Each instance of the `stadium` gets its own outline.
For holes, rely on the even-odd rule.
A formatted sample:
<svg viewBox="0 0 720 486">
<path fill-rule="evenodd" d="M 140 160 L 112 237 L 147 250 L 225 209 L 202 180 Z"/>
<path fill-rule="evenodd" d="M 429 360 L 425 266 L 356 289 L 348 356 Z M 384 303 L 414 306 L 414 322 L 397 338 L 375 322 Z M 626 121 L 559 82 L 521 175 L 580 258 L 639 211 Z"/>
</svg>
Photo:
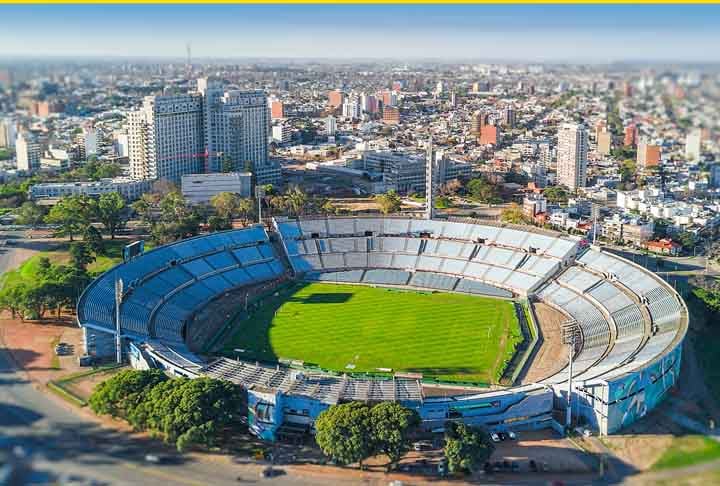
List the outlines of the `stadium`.
<svg viewBox="0 0 720 486">
<path fill-rule="evenodd" d="M 291 440 L 312 432 L 313 419 L 324 409 L 339 402 L 396 400 L 418 411 L 427 430 L 439 430 L 448 419 L 483 425 L 494 430 L 561 428 L 573 421 L 603 434 L 612 434 L 653 410 L 678 379 L 682 347 L 689 316 L 681 297 L 658 276 L 616 255 L 549 231 L 469 220 L 432 220 L 407 217 L 271 219 L 268 224 L 195 237 L 141 253 L 92 281 L 79 300 L 77 314 L 88 354 L 110 358 L 121 352 L 137 368 L 156 367 L 182 377 L 210 376 L 231 381 L 247 389 L 249 429 L 261 438 Z"/>
</svg>

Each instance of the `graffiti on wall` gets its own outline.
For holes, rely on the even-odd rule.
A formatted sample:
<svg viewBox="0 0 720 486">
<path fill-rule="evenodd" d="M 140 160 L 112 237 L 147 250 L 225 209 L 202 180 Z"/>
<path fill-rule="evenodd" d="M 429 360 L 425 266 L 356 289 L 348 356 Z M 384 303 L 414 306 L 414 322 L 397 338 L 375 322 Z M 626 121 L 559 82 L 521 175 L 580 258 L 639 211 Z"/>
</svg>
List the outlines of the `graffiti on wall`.
<svg viewBox="0 0 720 486">
<path fill-rule="evenodd" d="M 674 385 L 679 374 L 682 348 L 681 342 L 669 353 L 650 366 L 619 378 L 613 381 L 609 381 L 608 405 L 608 432 L 613 432 L 645 416 L 648 411 L 656 407 L 664 397 L 668 389 Z"/>
</svg>

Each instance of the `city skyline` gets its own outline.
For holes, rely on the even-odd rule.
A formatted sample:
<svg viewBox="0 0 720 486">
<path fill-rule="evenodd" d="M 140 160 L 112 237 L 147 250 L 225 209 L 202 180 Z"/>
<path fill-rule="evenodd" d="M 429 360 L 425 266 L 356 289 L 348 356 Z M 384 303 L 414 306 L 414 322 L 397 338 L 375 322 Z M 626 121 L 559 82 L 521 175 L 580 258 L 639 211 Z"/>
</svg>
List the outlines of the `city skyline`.
<svg viewBox="0 0 720 486">
<path fill-rule="evenodd" d="M 382 59 L 478 59 L 534 62 L 575 62 L 602 63 L 622 61 L 675 62 L 718 62 L 720 57 L 717 52 L 702 46 L 718 45 L 720 35 L 714 27 L 720 9 L 719 5 L 694 5 L 692 9 L 678 5 L 556 5 L 300 5 L 178 5 L 170 9 L 155 5 L 77 5 L 0 6 L 5 25 L 0 35 L 0 57 L 165 57 L 184 58 L 187 43 L 191 43 L 193 58 Z"/>
</svg>

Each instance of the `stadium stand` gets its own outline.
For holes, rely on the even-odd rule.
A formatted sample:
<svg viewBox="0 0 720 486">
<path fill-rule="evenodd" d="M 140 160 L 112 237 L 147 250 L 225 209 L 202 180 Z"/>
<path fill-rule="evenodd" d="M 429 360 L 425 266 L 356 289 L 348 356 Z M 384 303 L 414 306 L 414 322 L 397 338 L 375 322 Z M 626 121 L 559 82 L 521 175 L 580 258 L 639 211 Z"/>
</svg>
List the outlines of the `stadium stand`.
<svg viewBox="0 0 720 486">
<path fill-rule="evenodd" d="M 121 279 L 125 285 L 119 314 L 122 337 L 152 364 L 183 376 L 211 376 L 230 380 L 246 387 L 253 400 L 265 400 L 263 393 L 274 393 L 277 408 L 309 408 L 304 424 L 329 404 L 350 400 L 398 400 L 418 408 L 425 423 L 438 427 L 448 418 L 461 418 L 469 423 L 490 424 L 498 430 L 510 427 L 546 427 L 552 419 L 552 410 L 567 399 L 567 368 L 535 385 L 462 396 L 424 397 L 420 377 L 362 378 L 296 370 L 280 364 L 274 367 L 224 359 L 205 362 L 188 350 L 187 325 L 203 326 L 194 316 L 220 296 L 270 285 L 291 274 L 295 279 L 386 286 L 403 286 L 505 298 L 519 297 L 545 302 L 566 316 L 568 325 L 576 326 L 580 337 L 573 350 L 573 394 L 578 413 L 592 427 L 606 435 L 638 419 L 660 402 L 679 374 L 682 343 L 687 327 L 687 310 L 681 298 L 660 278 L 624 259 L 594 248 L 580 250 L 577 242 L 544 230 L 478 222 L 473 220 L 432 221 L 402 217 L 369 217 L 365 218 L 317 218 L 272 220 L 276 247 L 262 226 L 204 235 L 154 249 L 110 270 L 91 283 L 78 301 L 78 323 L 84 328 L 85 346 L 97 354 L 112 355 L 115 326 L 115 281 Z M 251 430 L 262 437 L 275 433 L 280 423 L 265 429 L 250 423 Z"/>
</svg>

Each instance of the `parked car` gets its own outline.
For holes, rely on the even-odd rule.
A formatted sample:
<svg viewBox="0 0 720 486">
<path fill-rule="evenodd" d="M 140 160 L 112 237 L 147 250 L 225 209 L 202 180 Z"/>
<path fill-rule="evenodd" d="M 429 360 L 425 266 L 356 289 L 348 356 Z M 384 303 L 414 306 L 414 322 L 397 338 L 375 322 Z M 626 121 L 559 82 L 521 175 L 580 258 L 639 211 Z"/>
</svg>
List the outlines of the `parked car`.
<svg viewBox="0 0 720 486">
<path fill-rule="evenodd" d="M 491 432 L 490 436 L 492 441 L 496 443 L 499 442 L 500 442 L 500 438 L 497 433 L 493 432 Z"/>
<path fill-rule="evenodd" d="M 510 440 L 517 440 L 517 435 L 516 433 L 512 431 L 508 431 L 507 435 Z"/>
<path fill-rule="evenodd" d="M 56 355 L 59 356 L 63 356 L 65 355 L 72 354 L 72 349 L 70 346 L 65 343 L 60 343 L 55 346 L 54 350 Z"/>
<path fill-rule="evenodd" d="M 432 449 L 432 444 L 430 441 L 426 441 L 422 440 L 424 441 L 418 441 L 413 444 L 413 450 L 417 451 L 421 451 L 428 450 Z"/>
<path fill-rule="evenodd" d="M 158 464 L 162 463 L 163 459 L 164 458 L 160 455 L 154 454 L 146 454 L 144 458 L 145 462 L 146 462 L 154 464 Z"/>
<path fill-rule="evenodd" d="M 260 477 L 265 478 L 270 478 L 278 476 L 282 474 L 281 470 L 268 466 L 261 471 L 260 476 Z"/>
</svg>

